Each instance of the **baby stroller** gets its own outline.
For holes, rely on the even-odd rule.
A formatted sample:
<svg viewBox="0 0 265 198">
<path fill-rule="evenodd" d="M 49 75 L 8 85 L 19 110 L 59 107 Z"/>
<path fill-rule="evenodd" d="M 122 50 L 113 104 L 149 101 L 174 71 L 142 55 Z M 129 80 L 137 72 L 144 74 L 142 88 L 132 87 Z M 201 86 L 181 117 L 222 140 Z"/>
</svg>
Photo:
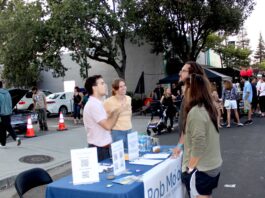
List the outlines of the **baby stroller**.
<svg viewBox="0 0 265 198">
<path fill-rule="evenodd" d="M 168 130 L 166 125 L 164 121 L 164 120 L 166 109 L 160 102 L 161 101 L 154 101 L 156 102 L 152 102 L 150 106 L 151 115 L 151 119 L 148 124 L 147 129 L 147 134 L 150 136 L 152 132 L 152 131 L 156 134 L 160 135 L 163 132 L 167 132 Z"/>
</svg>

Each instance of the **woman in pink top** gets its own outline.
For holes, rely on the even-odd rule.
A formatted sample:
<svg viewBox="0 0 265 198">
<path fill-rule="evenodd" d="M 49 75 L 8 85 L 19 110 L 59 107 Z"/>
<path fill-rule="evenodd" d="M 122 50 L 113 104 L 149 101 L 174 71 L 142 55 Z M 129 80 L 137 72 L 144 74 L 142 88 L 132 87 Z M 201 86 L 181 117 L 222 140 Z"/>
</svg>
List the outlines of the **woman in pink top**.
<svg viewBox="0 0 265 198">
<path fill-rule="evenodd" d="M 107 113 L 109 114 L 115 109 L 119 107 L 120 105 L 125 104 L 125 107 L 122 113 L 121 112 L 116 123 L 112 129 L 111 133 L 112 139 L 113 142 L 121 140 L 123 140 L 124 144 L 125 151 L 127 151 L 128 147 L 127 134 L 131 132 L 132 126 L 131 120 L 132 116 L 131 99 L 131 97 L 126 95 L 127 89 L 125 82 L 123 79 L 115 79 L 112 84 L 112 96 L 106 99 L 104 103 L 104 107 Z"/>
</svg>

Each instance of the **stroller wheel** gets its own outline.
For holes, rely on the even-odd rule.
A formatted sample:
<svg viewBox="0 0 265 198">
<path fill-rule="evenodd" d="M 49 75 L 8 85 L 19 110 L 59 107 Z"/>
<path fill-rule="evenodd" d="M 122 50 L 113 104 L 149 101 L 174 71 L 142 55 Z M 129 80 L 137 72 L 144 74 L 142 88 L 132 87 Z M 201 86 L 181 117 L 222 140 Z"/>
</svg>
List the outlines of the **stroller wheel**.
<svg viewBox="0 0 265 198">
<path fill-rule="evenodd" d="M 147 130 L 147 135 L 150 136 L 151 135 L 151 131 L 149 130 Z"/>
</svg>

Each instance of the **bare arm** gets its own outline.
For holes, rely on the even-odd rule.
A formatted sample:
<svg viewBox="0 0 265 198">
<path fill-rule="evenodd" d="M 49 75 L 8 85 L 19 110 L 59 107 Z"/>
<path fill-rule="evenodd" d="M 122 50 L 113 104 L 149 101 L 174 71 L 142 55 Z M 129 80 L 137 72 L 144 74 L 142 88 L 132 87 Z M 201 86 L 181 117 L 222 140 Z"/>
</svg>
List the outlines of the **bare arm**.
<svg viewBox="0 0 265 198">
<path fill-rule="evenodd" d="M 110 113 L 109 117 L 106 119 L 100 121 L 99 124 L 99 125 L 105 129 L 110 131 L 113 128 L 117 121 L 120 114 L 120 110 L 118 110 L 120 109 L 116 110 Z"/>
</svg>

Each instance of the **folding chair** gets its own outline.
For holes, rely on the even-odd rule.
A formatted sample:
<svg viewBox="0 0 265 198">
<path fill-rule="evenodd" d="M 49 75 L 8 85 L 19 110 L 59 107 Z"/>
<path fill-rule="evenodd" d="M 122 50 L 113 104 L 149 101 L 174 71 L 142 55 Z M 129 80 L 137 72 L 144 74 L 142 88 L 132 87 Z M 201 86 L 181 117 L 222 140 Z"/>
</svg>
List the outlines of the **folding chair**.
<svg viewBox="0 0 265 198">
<path fill-rule="evenodd" d="M 29 190 L 35 187 L 48 184 L 52 182 L 54 182 L 48 173 L 48 172 L 43 169 L 39 168 L 34 168 L 20 173 L 16 178 L 15 183 L 15 187 L 18 194 L 20 198 L 23 198 L 23 195 Z"/>
</svg>

